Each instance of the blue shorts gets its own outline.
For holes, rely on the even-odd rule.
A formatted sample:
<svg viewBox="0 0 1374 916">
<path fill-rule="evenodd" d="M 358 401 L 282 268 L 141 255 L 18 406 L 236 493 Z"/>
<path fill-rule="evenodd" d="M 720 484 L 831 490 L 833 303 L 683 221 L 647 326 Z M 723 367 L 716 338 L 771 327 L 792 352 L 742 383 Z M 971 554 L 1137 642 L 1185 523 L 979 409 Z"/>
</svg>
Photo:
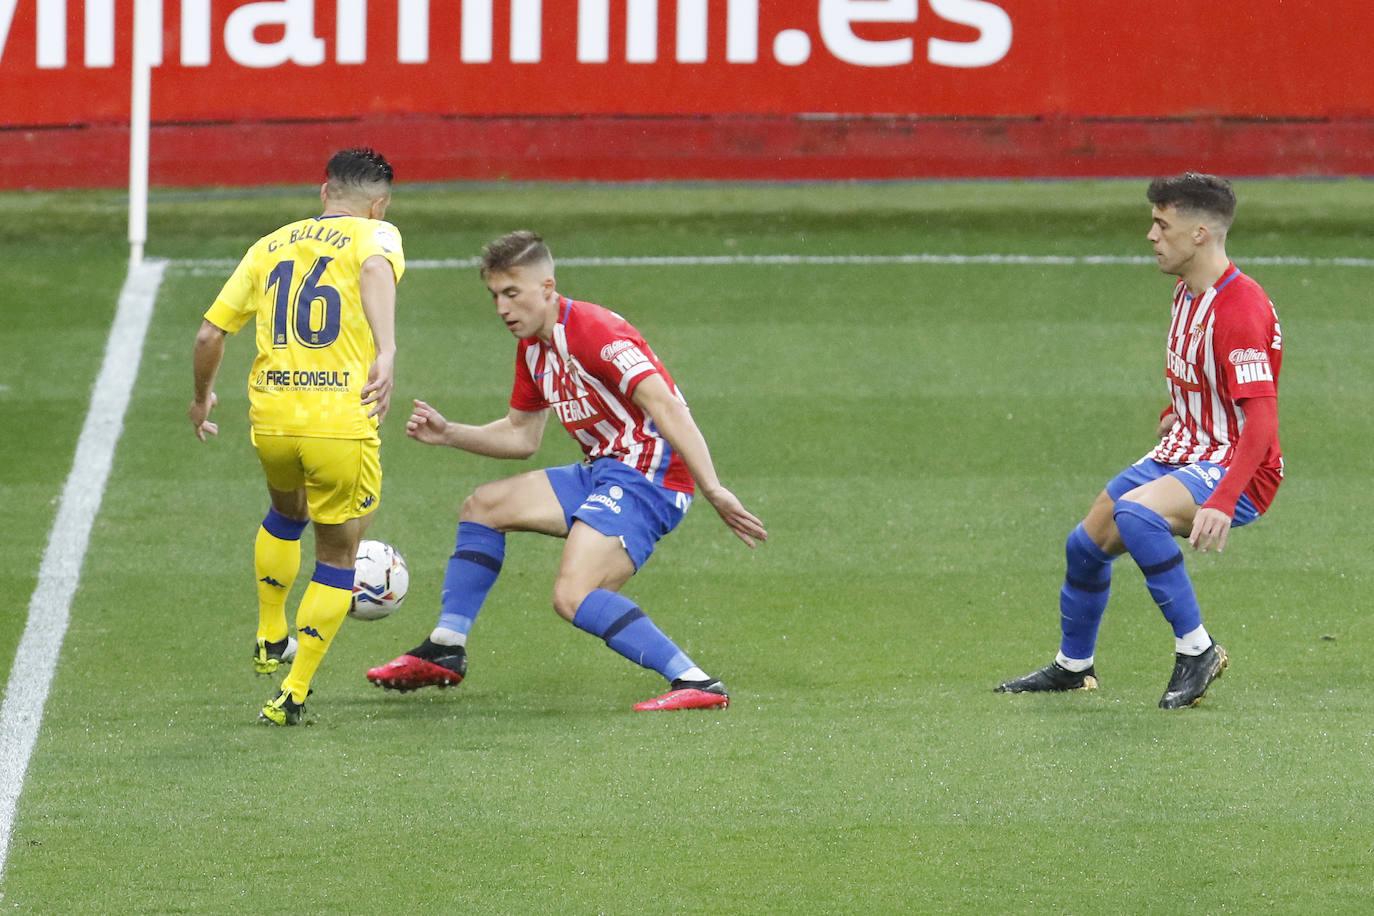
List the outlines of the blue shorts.
<svg viewBox="0 0 1374 916">
<path fill-rule="evenodd" d="M 562 507 L 569 530 L 576 518 L 601 533 L 620 539 L 637 571 L 653 553 L 657 541 L 678 525 L 692 502 L 692 495 L 657 486 L 636 470 L 613 458 L 601 458 L 590 464 L 577 464 L 546 469 L 546 474 Z"/>
<path fill-rule="evenodd" d="M 1126 493 L 1137 487 L 1166 476 L 1172 477 L 1188 488 L 1196 504 L 1200 506 L 1208 500 L 1225 470 L 1220 465 L 1205 461 L 1179 466 L 1164 464 L 1148 458 L 1143 459 L 1120 473 L 1107 484 L 1106 490 L 1113 500 L 1118 500 Z M 1242 494 L 1235 508 L 1232 526 L 1238 527 L 1251 523 L 1259 517 L 1260 513 L 1248 496 Z"/>
</svg>

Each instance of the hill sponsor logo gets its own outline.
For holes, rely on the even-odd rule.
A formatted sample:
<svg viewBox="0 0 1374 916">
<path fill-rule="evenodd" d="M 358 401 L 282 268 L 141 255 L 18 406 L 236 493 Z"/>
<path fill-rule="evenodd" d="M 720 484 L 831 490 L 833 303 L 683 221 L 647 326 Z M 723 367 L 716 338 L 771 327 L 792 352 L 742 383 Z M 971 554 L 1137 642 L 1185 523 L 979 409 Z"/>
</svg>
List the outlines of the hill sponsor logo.
<svg viewBox="0 0 1374 916">
<path fill-rule="evenodd" d="M 647 356 L 634 342 L 621 339 L 603 347 L 600 353 L 602 359 L 612 364 L 623 374 L 627 374 L 642 365 L 650 362 Z"/>
<path fill-rule="evenodd" d="M 1230 352 L 1228 359 L 1234 368 L 1235 380 L 1238 384 L 1273 380 L 1272 367 L 1266 352 L 1253 348 L 1238 348 Z"/>
</svg>

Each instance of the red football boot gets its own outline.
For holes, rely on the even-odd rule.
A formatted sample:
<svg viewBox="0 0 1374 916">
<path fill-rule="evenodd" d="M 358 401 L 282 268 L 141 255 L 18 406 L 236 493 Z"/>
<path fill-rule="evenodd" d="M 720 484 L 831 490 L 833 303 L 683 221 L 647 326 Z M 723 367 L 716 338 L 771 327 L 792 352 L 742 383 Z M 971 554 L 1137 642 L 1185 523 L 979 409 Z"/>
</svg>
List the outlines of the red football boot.
<svg viewBox="0 0 1374 916">
<path fill-rule="evenodd" d="M 444 687 L 458 685 L 464 678 L 467 666 L 465 649 L 461 646 L 441 646 L 426 640 L 419 647 L 385 664 L 368 670 L 366 676 L 369 681 L 380 687 L 404 692 L 428 686 Z"/>
<path fill-rule="evenodd" d="M 691 709 L 722 708 L 728 707 L 729 699 L 725 687 L 719 680 L 697 681 L 693 682 L 676 680 L 671 683 L 671 690 L 663 695 L 635 704 L 634 711 L 649 711 Z"/>
</svg>

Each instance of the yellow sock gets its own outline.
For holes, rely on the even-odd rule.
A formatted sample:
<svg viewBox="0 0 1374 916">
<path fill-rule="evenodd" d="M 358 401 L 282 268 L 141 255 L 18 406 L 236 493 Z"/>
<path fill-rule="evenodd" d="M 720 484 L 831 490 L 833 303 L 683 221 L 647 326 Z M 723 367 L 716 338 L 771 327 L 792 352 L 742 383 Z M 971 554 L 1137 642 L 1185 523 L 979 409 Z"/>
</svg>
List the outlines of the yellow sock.
<svg viewBox="0 0 1374 916">
<path fill-rule="evenodd" d="M 285 609 L 286 602 L 299 570 L 301 559 L 301 548 L 298 531 L 295 539 L 284 539 L 268 531 L 265 523 L 258 530 L 254 548 L 254 570 L 257 583 L 259 618 L 257 637 L 272 642 L 284 639 L 288 631 Z"/>
<path fill-rule="evenodd" d="M 298 645 L 296 656 L 289 674 L 282 683 L 282 690 L 290 690 L 293 701 L 303 704 L 310 689 L 310 683 L 349 610 L 352 598 L 353 570 L 342 570 L 317 563 L 315 574 L 307 587 L 296 616 Z"/>
</svg>

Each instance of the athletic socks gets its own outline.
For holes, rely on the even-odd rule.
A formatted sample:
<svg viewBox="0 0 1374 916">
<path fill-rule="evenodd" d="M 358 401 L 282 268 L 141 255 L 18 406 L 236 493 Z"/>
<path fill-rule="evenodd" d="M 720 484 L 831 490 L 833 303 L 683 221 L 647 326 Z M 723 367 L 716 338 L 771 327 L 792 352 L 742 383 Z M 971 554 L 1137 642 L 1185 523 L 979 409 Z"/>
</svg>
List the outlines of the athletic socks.
<svg viewBox="0 0 1374 916">
<path fill-rule="evenodd" d="M 465 646 L 468 634 L 440 626 L 434 628 L 429 637 L 429 641 L 437 645 L 446 647 Z"/>
<path fill-rule="evenodd" d="M 575 626 L 604 640 L 607 646 L 632 662 L 658 672 L 671 682 L 694 670 L 699 670 L 689 657 L 667 638 L 633 601 L 620 594 L 604 589 L 596 589 L 589 594 L 578 608 L 572 621 Z"/>
<path fill-rule="evenodd" d="M 503 533 L 478 523 L 464 521 L 459 524 L 455 549 L 448 563 L 441 593 L 441 612 L 438 624 L 431 639 L 442 644 L 456 645 L 462 642 L 441 642 L 461 635 L 463 643 L 503 565 L 506 538 Z M 442 639 L 433 639 L 436 634 Z"/>
<path fill-rule="evenodd" d="M 311 580 L 307 587 L 296 615 L 298 647 L 290 672 L 282 682 L 282 690 L 290 690 L 293 701 L 303 703 L 308 695 L 310 682 L 340 627 L 351 605 L 354 571 L 317 563 Z"/>
<path fill-rule="evenodd" d="M 1211 647 L 1213 641 L 1204 626 L 1199 625 L 1196 629 L 1180 637 L 1176 637 L 1176 645 L 1175 650 L 1177 654 L 1188 656 L 1198 656 Z"/>
<path fill-rule="evenodd" d="M 449 561 L 441 594 L 442 609 L 438 623 L 430 636 L 431 641 L 441 645 L 463 645 L 478 614 L 503 565 L 506 539 L 503 533 L 478 523 L 460 522 L 454 553 Z M 603 639 L 610 648 L 639 665 L 657 671 L 670 681 L 697 672 L 706 677 L 682 651 L 662 633 L 633 601 L 609 590 L 599 589 L 588 595 L 576 612 L 573 623 L 579 628 Z"/>
<path fill-rule="evenodd" d="M 1185 642 L 1202 627 L 1201 614 L 1192 585 L 1185 568 L 1182 552 L 1175 540 L 1168 523 L 1161 515 L 1138 503 L 1123 499 L 1116 503 L 1114 517 L 1123 542 L 1145 576 L 1147 587 L 1180 642 Z M 1203 652 L 1211 643 L 1209 637 Z"/>
<path fill-rule="evenodd" d="M 1073 671 L 1085 670 L 1092 665 L 1096 641 L 1101 620 L 1108 601 L 1114 557 L 1099 548 L 1080 523 L 1071 533 L 1066 542 L 1066 573 L 1060 596 L 1062 638 L 1058 661 L 1061 666 Z"/>
<path fill-rule="evenodd" d="M 299 570 L 301 559 L 300 538 L 309 521 L 289 519 L 270 507 L 256 535 L 254 550 L 254 566 L 259 604 L 259 621 L 257 637 L 273 642 L 286 638 L 288 630 L 285 611 L 285 605 Z"/>
</svg>

